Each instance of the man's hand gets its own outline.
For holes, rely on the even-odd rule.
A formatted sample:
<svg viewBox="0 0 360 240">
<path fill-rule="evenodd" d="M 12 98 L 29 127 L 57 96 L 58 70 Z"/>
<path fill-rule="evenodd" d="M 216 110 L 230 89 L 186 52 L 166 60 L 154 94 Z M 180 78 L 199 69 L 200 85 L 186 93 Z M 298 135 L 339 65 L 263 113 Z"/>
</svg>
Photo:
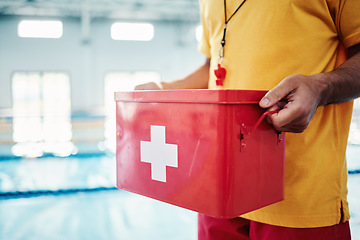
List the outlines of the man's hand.
<svg viewBox="0 0 360 240">
<path fill-rule="evenodd" d="M 162 90 L 163 88 L 162 84 L 157 82 L 149 82 L 144 84 L 138 85 L 134 88 L 136 89 L 134 90 Z"/>
<path fill-rule="evenodd" d="M 280 110 L 279 112 L 268 116 L 268 119 L 278 131 L 291 132 L 302 132 L 306 129 L 313 117 L 318 106 L 322 105 L 342 103 L 352 100 L 360 96 L 360 43 L 348 48 L 348 59 L 334 71 L 326 73 L 321 73 L 308 76 L 300 75 L 292 75 L 286 78 L 277 86 L 268 92 L 264 98 L 260 102 L 260 106 L 264 108 L 269 108 L 269 110 Z"/>
<path fill-rule="evenodd" d="M 304 131 L 307 127 L 312 119 L 316 110 L 320 103 L 322 92 L 325 87 L 322 83 L 321 79 L 322 75 L 314 75 L 310 76 L 298 75 L 292 75 L 282 80 L 279 85 L 274 88 L 267 93 L 260 102 L 260 106 L 263 108 L 269 108 L 268 111 L 279 110 L 279 112 L 268 116 L 268 120 L 278 131 L 299 133 Z"/>
<path fill-rule="evenodd" d="M 157 83 L 151 82 L 136 86 L 135 90 L 159 90 L 182 89 L 206 89 L 208 86 L 209 77 L 210 59 L 206 59 L 206 61 L 191 73 L 185 77 L 181 79 L 173 81 L 167 82 L 163 82 Z"/>
</svg>

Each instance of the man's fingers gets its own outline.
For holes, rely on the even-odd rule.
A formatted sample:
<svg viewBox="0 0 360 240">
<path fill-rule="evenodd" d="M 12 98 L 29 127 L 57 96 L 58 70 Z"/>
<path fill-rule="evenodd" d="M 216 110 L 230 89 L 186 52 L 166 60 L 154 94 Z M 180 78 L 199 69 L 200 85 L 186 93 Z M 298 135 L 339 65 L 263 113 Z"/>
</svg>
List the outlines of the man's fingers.
<svg viewBox="0 0 360 240">
<path fill-rule="evenodd" d="M 314 87 L 313 81 L 310 77 L 302 75 L 292 75 L 287 77 L 277 86 L 268 92 L 259 103 L 260 107 L 264 108 L 268 108 L 268 110 L 280 110 L 279 112 L 268 116 L 268 120 L 278 131 L 291 132 L 297 132 L 295 133 L 303 132 L 308 126 L 317 108 L 319 101 L 319 95 Z"/>
<path fill-rule="evenodd" d="M 275 129 L 280 130 L 290 122 L 289 118 L 293 113 L 291 108 L 285 108 L 287 109 L 283 109 L 279 112 L 275 114 L 273 114 L 269 116 L 268 117 L 270 121 L 273 125 Z"/>
<path fill-rule="evenodd" d="M 161 84 L 156 82 L 149 82 L 144 84 L 138 85 L 134 88 L 136 89 L 134 90 L 161 90 L 162 88 Z"/>
<path fill-rule="evenodd" d="M 276 87 L 268 92 L 261 100 L 259 104 L 260 104 L 260 107 L 264 108 L 268 108 L 274 105 L 280 101 L 282 99 L 288 95 L 291 91 L 291 89 L 288 89 L 279 85 L 279 86 Z"/>
<path fill-rule="evenodd" d="M 304 114 L 304 112 L 300 110 L 302 108 L 298 106 L 295 106 L 299 103 L 291 102 L 290 101 L 280 112 L 268 116 L 268 121 L 273 125 L 276 130 L 284 132 L 294 132 L 299 133 L 304 131 L 307 127 L 310 121 L 309 122 L 308 114 Z"/>
<path fill-rule="evenodd" d="M 293 76 L 285 78 L 281 83 L 267 93 L 260 101 L 259 105 L 263 108 L 268 108 L 276 104 L 284 98 L 293 91 L 294 91 L 295 85 L 294 87 L 293 81 L 288 81 L 292 79 L 294 75 Z"/>
</svg>

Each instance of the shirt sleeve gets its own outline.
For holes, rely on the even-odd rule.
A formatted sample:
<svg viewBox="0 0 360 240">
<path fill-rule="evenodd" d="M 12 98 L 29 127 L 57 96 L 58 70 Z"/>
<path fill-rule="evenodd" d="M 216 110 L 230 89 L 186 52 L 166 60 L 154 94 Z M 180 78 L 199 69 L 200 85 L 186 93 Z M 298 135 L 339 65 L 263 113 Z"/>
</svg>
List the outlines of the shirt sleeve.
<svg viewBox="0 0 360 240">
<path fill-rule="evenodd" d="M 207 27 L 205 13 L 206 15 L 206 0 L 201 0 L 199 1 L 200 7 L 200 12 L 202 31 L 202 36 L 198 44 L 198 50 L 209 58 L 211 58 L 211 54 L 209 40 L 209 31 Z"/>
<path fill-rule="evenodd" d="M 340 33 L 343 45 L 347 48 L 348 48 L 357 44 L 360 43 L 360 0 L 345 0 L 343 4 L 342 8 L 340 12 L 340 22 L 339 20 Z"/>
</svg>

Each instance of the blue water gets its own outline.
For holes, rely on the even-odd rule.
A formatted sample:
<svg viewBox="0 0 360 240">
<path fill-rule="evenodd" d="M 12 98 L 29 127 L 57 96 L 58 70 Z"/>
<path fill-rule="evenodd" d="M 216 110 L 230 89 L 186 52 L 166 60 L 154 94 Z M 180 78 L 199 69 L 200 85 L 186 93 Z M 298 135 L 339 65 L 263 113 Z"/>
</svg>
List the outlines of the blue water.
<svg viewBox="0 0 360 240">
<path fill-rule="evenodd" d="M 164 240 L 195 240 L 197 233 L 196 213 L 174 206 L 124 191 L 115 189 L 115 155 L 98 155 L 91 156 L 59 158 L 61 157 L 45 157 L 33 159 L 17 158 L 0 160 L 0 239 L 8 240 L 49 240 L 66 239 L 77 240 L 106 239 L 137 240 L 149 239 Z M 360 239 L 360 178 L 360 174 L 349 174 L 349 199 L 351 215 L 350 221 L 353 239 Z M 360 169 L 360 146 L 348 146 L 348 167 L 351 172 Z"/>
<path fill-rule="evenodd" d="M 70 157 L 66 158 L 54 157 L 46 157 L 29 159 L 24 158 L 9 160 L 0 160 L 0 192 L 27 191 L 44 190 L 42 189 L 51 190 L 63 189 L 84 188 L 109 187 L 114 187 L 116 173 L 115 170 L 115 156 L 104 156 L 87 157 Z"/>
<path fill-rule="evenodd" d="M 0 239 L 18 240 L 37 239 L 35 240 L 69 239 L 73 240 L 80 239 L 105 239 L 122 239 L 126 240 L 149 239 L 162 239 L 187 240 L 196 239 L 197 227 L 196 213 L 174 206 L 127 192 L 115 188 L 115 156 L 103 156 L 91 157 L 70 157 L 66 158 L 46 157 L 34 159 L 0 159 Z"/>
<path fill-rule="evenodd" d="M 23 198 L 0 201 L 0 239 L 9 239 L 13 240 L 22 239 L 47 239 L 69 239 L 73 240 L 80 239 L 96 240 L 103 239 L 122 239 L 126 240 L 147 239 L 162 239 L 187 240 L 196 239 L 196 215 L 192 212 L 167 204 L 125 192 L 120 191 L 115 191 L 91 193 L 80 193 L 69 195 L 62 195 L 56 196 L 50 195 L 31 198 Z"/>
</svg>

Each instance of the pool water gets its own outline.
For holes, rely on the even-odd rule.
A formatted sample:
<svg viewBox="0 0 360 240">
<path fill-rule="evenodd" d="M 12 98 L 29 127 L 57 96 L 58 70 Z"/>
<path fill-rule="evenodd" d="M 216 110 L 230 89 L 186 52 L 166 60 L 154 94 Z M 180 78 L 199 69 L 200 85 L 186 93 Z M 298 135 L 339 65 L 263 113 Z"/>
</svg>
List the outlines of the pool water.
<svg viewBox="0 0 360 240">
<path fill-rule="evenodd" d="M 19 240 L 26 240 L 30 239 L 43 240 L 69 239 L 74 240 L 108 239 L 135 240 L 151 239 L 162 240 L 197 240 L 197 220 L 195 212 L 184 209 L 124 191 L 115 188 L 116 175 L 115 171 L 116 157 L 110 154 L 96 154 L 91 155 L 64 157 L 45 157 L 29 159 L 23 158 L 0 158 L 0 239 Z M 360 146 L 349 146 L 348 153 L 349 183 L 348 181 L 349 193 L 348 199 L 350 204 L 351 218 L 350 222 L 353 240 L 360 239 L 360 176 L 359 172 L 360 162 L 357 158 L 360 154 Z"/>
</svg>

